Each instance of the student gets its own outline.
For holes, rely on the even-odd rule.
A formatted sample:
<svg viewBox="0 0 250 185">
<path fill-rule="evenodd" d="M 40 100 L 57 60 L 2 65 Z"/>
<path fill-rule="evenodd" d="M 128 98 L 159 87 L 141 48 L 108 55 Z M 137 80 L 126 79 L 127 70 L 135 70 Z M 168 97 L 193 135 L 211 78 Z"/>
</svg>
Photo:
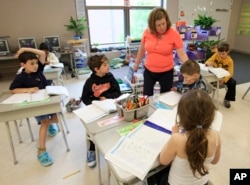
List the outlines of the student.
<svg viewBox="0 0 250 185">
<path fill-rule="evenodd" d="M 43 65 L 45 61 L 45 52 L 43 51 L 31 48 L 22 48 L 18 50 L 16 55 L 18 58 L 20 63 L 23 68 L 22 72 L 16 75 L 15 79 L 14 79 L 9 88 L 12 93 L 35 93 L 40 89 L 44 89 L 48 85 L 45 77 L 43 73 Z M 58 119 L 56 114 L 52 114 L 48 115 L 43 115 L 35 117 L 40 126 L 39 134 L 38 159 L 40 161 L 41 165 L 46 166 L 50 165 L 54 162 L 51 157 L 46 150 L 46 141 L 47 131 L 50 136 L 54 136 L 58 133 L 58 129 L 55 124 L 51 123 L 57 123 Z"/>
<path fill-rule="evenodd" d="M 180 70 L 180 72 L 183 78 L 183 80 L 182 80 L 177 83 L 177 87 L 174 87 L 170 90 L 176 91 L 182 93 L 184 93 L 191 89 L 201 89 L 207 92 L 208 92 L 207 84 L 200 74 L 200 68 L 199 64 L 195 61 L 191 60 L 189 60 L 187 61 L 181 65 Z"/>
<path fill-rule="evenodd" d="M 52 52 L 50 51 L 52 51 L 51 46 L 45 43 L 41 43 L 39 47 L 39 49 L 45 51 L 46 56 L 45 61 L 45 63 L 46 65 L 51 64 L 58 64 L 59 62 L 59 60 L 57 56 Z"/>
<path fill-rule="evenodd" d="M 235 101 L 236 91 L 236 82 L 234 78 L 233 80 L 234 63 L 232 59 L 229 55 L 229 51 L 230 47 L 228 43 L 224 42 L 223 42 L 219 44 L 217 48 L 218 52 L 217 52 L 210 57 L 205 63 L 207 66 L 220 67 L 226 70 L 231 74 L 220 81 L 220 85 L 225 84 L 227 87 L 227 91 L 224 100 L 224 105 L 226 108 L 230 108 L 231 106 L 230 101 Z"/>
<path fill-rule="evenodd" d="M 91 104 L 93 100 L 104 100 L 107 98 L 111 99 L 119 97 L 121 93 L 118 82 L 117 82 L 112 73 L 109 72 L 109 66 L 107 57 L 104 55 L 93 55 L 95 56 L 91 56 L 88 60 L 88 65 L 92 72 L 91 76 L 87 79 L 83 87 L 81 99 L 83 103 L 87 105 Z M 91 140 L 89 150 L 87 153 L 87 163 L 89 167 L 95 167 L 96 163 L 95 148 L 95 146 Z"/>
<path fill-rule="evenodd" d="M 168 181 L 169 185 L 184 185 L 189 184 L 206 185 L 209 179 L 208 175 L 210 168 L 210 164 L 215 164 L 219 161 L 221 148 L 221 141 L 218 132 L 210 129 L 212 123 L 214 119 L 216 108 L 210 96 L 205 92 L 199 89 L 193 89 L 183 94 L 178 104 L 176 125 L 172 129 L 172 136 L 165 145 L 160 154 L 160 163 L 163 165 L 171 165 L 168 177 Z"/>
<path fill-rule="evenodd" d="M 142 36 L 141 43 L 133 68 L 136 72 L 143 57 L 146 53 L 145 63 L 144 78 L 143 94 L 149 96 L 153 95 L 153 87 L 156 81 L 159 81 L 161 88 L 161 93 L 169 91 L 173 85 L 173 72 L 174 66 L 173 51 L 175 50 L 182 63 L 188 60 L 187 54 L 183 48 L 183 42 L 181 38 L 179 33 L 172 27 L 170 19 L 167 12 L 164 8 L 157 7 L 153 9 L 149 15 L 148 20 L 148 28 L 145 29 Z"/>
</svg>

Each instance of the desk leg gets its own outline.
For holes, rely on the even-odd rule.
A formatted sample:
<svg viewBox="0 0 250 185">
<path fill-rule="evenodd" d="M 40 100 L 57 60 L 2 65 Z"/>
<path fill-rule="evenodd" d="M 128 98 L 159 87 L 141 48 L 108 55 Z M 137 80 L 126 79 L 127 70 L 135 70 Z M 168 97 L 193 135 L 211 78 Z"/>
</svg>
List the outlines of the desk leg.
<svg viewBox="0 0 250 185">
<path fill-rule="evenodd" d="M 217 87 L 216 98 L 217 100 L 216 101 L 217 109 L 219 109 L 219 85 L 220 87 L 219 82 L 219 78 L 217 81 Z"/>
<path fill-rule="evenodd" d="M 96 157 L 98 168 L 98 174 L 99 184 L 102 185 L 101 170 L 100 158 L 99 151 L 97 147 L 95 147 Z"/>
<path fill-rule="evenodd" d="M 15 119 L 14 124 L 15 122 L 15 126 L 19 140 L 19 143 L 22 143 L 22 141 L 20 133 L 17 122 Z"/>
<path fill-rule="evenodd" d="M 9 139 L 11 149 L 13 157 L 14 163 L 15 166 L 18 162 L 16 158 L 16 156 L 13 142 L 11 133 L 9 125 L 9 122 L 5 122 L 6 126 Z"/>
<path fill-rule="evenodd" d="M 58 113 L 57 112 L 57 116 L 59 120 L 59 125 L 61 128 L 62 133 L 63 137 L 67 150 L 68 153 L 70 151 L 67 140 L 65 132 L 63 127 L 62 120 L 60 119 L 62 119 L 60 115 L 62 114 Z"/>
<path fill-rule="evenodd" d="M 65 118 L 62 112 L 60 112 L 61 117 L 63 122 L 66 129 L 66 132 L 69 133 L 69 130 L 67 124 L 65 120 Z"/>
<path fill-rule="evenodd" d="M 34 141 L 34 137 L 32 131 L 29 118 L 26 118 L 26 119 L 28 126 L 30 134 L 31 139 L 32 143 Z"/>
</svg>

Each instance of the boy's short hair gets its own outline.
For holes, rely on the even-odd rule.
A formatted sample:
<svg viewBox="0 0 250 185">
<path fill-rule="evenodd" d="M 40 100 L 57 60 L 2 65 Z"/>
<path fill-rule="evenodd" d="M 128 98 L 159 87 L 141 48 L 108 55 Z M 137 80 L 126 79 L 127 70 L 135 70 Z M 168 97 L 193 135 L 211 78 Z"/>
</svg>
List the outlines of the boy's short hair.
<svg viewBox="0 0 250 185">
<path fill-rule="evenodd" d="M 228 52 L 230 48 L 229 44 L 227 42 L 223 42 L 219 44 L 218 44 L 217 48 L 218 52 Z"/>
<path fill-rule="evenodd" d="M 99 69 L 103 63 L 103 62 L 108 60 L 106 56 L 103 54 L 101 55 L 94 55 L 89 57 L 87 64 L 91 70 L 91 71 L 95 73 L 95 71 L 96 73 L 95 68 L 98 68 Z"/>
<path fill-rule="evenodd" d="M 188 60 L 184 63 L 181 65 L 180 71 L 183 75 L 184 74 L 192 75 L 197 73 L 200 74 L 200 68 L 199 64 L 195 61 L 188 59 L 190 60 Z"/>
<path fill-rule="evenodd" d="M 18 56 L 18 58 L 20 63 L 25 63 L 29 60 L 37 59 L 38 61 L 38 58 L 36 54 L 31 52 L 24 52 L 22 53 Z"/>
</svg>

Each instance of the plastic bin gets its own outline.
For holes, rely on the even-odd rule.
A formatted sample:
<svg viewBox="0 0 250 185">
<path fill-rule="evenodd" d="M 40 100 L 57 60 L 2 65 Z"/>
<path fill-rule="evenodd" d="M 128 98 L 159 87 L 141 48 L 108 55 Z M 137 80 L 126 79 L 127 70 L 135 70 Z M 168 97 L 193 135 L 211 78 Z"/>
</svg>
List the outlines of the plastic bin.
<svg viewBox="0 0 250 185">
<path fill-rule="evenodd" d="M 131 110 L 127 110 L 123 108 L 122 109 L 122 104 L 117 103 L 116 105 L 117 107 L 117 111 L 119 116 L 124 116 L 125 120 L 129 122 L 129 121 L 133 121 L 135 119 L 139 119 L 144 117 L 147 116 L 149 108 L 149 104 L 143 106 L 139 108 Z"/>
</svg>

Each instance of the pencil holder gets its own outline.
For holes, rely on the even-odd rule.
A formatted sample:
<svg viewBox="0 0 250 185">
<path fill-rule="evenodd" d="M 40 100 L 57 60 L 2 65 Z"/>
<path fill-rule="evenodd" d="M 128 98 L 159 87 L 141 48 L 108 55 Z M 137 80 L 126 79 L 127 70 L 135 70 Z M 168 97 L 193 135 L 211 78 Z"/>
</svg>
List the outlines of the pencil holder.
<svg viewBox="0 0 250 185">
<path fill-rule="evenodd" d="M 133 121 L 135 119 L 139 119 L 145 117 L 148 113 L 149 108 L 149 104 L 145 105 L 139 108 L 131 110 L 129 110 L 122 108 L 121 110 L 124 117 L 126 121 Z"/>
</svg>

